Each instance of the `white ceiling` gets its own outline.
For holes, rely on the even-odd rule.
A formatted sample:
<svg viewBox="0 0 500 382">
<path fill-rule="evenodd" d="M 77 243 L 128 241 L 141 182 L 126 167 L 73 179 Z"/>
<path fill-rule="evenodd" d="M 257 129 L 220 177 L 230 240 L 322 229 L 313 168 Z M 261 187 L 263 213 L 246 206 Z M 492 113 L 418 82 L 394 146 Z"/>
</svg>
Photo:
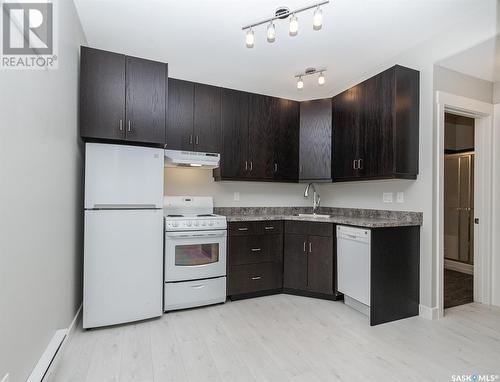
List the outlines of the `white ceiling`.
<svg viewBox="0 0 500 382">
<path fill-rule="evenodd" d="M 496 82 L 500 81 L 500 36 L 497 36 L 486 41 L 471 48 L 459 53 L 439 62 L 438 65 L 478 78 L 492 82 Z"/>
<path fill-rule="evenodd" d="M 398 54 L 444 30 L 477 8 L 477 0 L 335 0 L 323 7 L 324 25 L 321 31 L 312 31 L 312 10 L 299 14 L 299 34 L 295 37 L 288 37 L 286 20 L 276 21 L 277 36 L 276 43 L 270 44 L 265 41 L 265 25 L 255 29 L 256 40 L 254 49 L 245 48 L 242 26 L 272 15 L 278 6 L 285 5 L 292 9 L 313 3 L 308 0 L 197 0 L 74 0 L 90 46 L 167 62 L 169 63 L 169 75 L 173 77 L 299 100 L 326 97 L 336 94 L 347 85 Z M 303 91 L 296 91 L 294 75 L 309 67 L 328 67 L 325 86 L 319 87 L 313 78 L 307 78 Z"/>
</svg>

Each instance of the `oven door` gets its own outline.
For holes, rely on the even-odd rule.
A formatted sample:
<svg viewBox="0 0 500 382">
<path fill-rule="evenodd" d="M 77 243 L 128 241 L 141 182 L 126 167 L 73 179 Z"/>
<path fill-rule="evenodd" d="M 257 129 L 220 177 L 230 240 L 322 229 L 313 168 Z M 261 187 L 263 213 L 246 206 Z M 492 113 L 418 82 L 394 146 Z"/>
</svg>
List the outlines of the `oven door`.
<svg viewBox="0 0 500 382">
<path fill-rule="evenodd" d="M 180 232 L 165 232 L 165 282 L 176 281 L 193 280 L 205 278 L 218 277 L 226 275 L 226 230 L 214 230 L 214 231 Z"/>
</svg>

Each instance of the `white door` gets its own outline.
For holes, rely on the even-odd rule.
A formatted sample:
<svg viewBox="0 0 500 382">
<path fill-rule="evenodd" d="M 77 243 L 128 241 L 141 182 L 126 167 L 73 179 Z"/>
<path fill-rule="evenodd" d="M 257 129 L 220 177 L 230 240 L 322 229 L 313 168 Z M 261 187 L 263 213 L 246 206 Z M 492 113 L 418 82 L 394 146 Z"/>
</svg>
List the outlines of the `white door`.
<svg viewBox="0 0 500 382">
<path fill-rule="evenodd" d="M 85 211 L 84 266 L 84 293 L 83 324 L 85 328 L 116 324 L 144 319 L 162 315 L 163 261 L 163 210 L 100 210 L 98 211 Z"/>
<path fill-rule="evenodd" d="M 87 143 L 85 161 L 85 209 L 102 208 L 163 208 L 164 149 L 131 146 L 95 143 Z"/>
</svg>

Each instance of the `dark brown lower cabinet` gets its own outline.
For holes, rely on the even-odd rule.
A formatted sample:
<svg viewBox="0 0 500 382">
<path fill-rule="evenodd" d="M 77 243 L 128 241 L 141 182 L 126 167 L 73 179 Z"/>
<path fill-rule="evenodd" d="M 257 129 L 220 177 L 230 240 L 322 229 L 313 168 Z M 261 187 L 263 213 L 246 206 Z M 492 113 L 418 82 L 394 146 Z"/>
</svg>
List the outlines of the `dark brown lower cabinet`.
<svg viewBox="0 0 500 382">
<path fill-rule="evenodd" d="M 302 222 L 286 221 L 285 225 L 284 248 L 284 283 L 283 287 L 285 292 L 327 298 L 335 299 L 340 296 L 335 292 L 335 262 L 334 239 L 334 225 L 330 223 Z"/>
<path fill-rule="evenodd" d="M 282 221 L 257 221 L 255 222 L 236 222 L 228 224 L 228 247 L 227 294 L 231 299 L 235 299 L 282 292 L 283 267 L 282 263 L 283 255 Z"/>
</svg>

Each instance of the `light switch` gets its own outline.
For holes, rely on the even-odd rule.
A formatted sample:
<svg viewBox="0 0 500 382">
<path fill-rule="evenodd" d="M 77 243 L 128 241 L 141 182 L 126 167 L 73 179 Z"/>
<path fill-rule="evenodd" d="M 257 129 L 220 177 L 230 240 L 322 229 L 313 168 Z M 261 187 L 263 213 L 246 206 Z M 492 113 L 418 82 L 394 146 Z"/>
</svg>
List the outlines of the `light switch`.
<svg viewBox="0 0 500 382">
<path fill-rule="evenodd" d="M 234 192 L 234 201 L 240 201 L 240 193 L 238 192 Z"/>
<path fill-rule="evenodd" d="M 404 203 L 404 192 L 397 192 L 396 201 L 398 203 Z"/>
<path fill-rule="evenodd" d="M 391 192 L 384 192 L 383 195 L 383 202 L 386 203 L 392 203 L 393 201 L 393 193 Z"/>
</svg>

